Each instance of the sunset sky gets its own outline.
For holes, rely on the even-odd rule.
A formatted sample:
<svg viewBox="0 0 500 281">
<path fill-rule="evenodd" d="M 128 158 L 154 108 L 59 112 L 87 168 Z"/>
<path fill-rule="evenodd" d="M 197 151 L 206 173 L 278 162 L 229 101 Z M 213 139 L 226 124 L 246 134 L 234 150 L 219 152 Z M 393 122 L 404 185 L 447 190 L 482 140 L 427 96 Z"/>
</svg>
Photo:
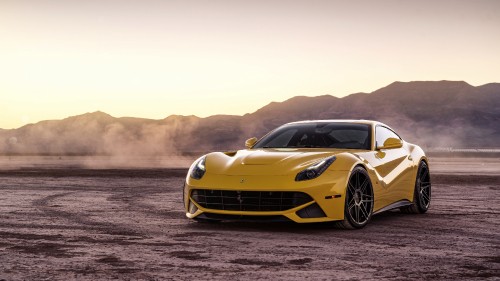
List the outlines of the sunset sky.
<svg viewBox="0 0 500 281">
<path fill-rule="evenodd" d="M 60 119 L 70 116 L 100 110 L 117 117 L 128 116 L 160 119 L 172 114 L 207 116 L 215 114 L 243 114 L 252 112 L 272 101 L 282 101 L 297 95 L 315 96 L 329 94 L 341 97 L 356 92 L 370 92 L 395 81 L 432 80 L 463 80 L 475 86 L 500 81 L 500 1 L 328 1 L 235 1 L 110 1 L 0 0 L 0 128 L 13 128 L 47 119 Z"/>
</svg>

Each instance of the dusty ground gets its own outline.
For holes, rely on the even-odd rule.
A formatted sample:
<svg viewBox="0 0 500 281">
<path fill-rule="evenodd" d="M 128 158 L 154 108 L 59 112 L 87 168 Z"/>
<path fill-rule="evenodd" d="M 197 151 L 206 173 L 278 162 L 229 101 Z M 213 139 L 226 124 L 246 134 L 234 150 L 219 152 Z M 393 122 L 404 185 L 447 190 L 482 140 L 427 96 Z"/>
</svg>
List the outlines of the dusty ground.
<svg viewBox="0 0 500 281">
<path fill-rule="evenodd" d="M 376 216 L 366 228 L 354 231 L 336 230 L 327 225 L 264 224 L 232 223 L 207 224 L 190 221 L 185 218 L 181 206 L 181 188 L 186 170 L 164 169 L 122 170 L 55 169 L 30 168 L 18 170 L 0 170 L 0 280 L 98 280 L 102 279 L 143 280 L 175 279 L 186 280 L 238 279 L 313 280 L 405 279 L 500 280 L 500 175 L 433 174 L 433 199 L 430 211 L 424 215 L 406 215 L 395 211 Z"/>
</svg>

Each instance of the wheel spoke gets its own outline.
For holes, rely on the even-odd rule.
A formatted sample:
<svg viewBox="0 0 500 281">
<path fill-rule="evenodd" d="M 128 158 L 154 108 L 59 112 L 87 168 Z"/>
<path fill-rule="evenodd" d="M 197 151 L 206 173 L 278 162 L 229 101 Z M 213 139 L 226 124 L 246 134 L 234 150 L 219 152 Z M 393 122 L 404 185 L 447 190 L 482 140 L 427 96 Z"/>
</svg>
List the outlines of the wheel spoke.
<svg viewBox="0 0 500 281">
<path fill-rule="evenodd" d="M 425 185 L 427 186 L 420 186 L 420 192 L 422 193 L 426 193 L 428 195 L 430 189 L 430 185 Z"/>
<path fill-rule="evenodd" d="M 353 214 L 353 213 L 355 210 L 356 205 L 355 204 L 351 204 L 353 205 L 350 205 L 348 209 L 349 213 Z"/>
<path fill-rule="evenodd" d="M 429 193 L 429 189 L 425 189 L 421 191 L 423 192 L 422 193 L 426 195 L 428 198 L 430 194 Z"/>
<path fill-rule="evenodd" d="M 424 184 L 426 185 L 421 185 L 421 188 L 423 189 L 427 189 L 432 185 L 428 184 Z"/>
<path fill-rule="evenodd" d="M 369 204 L 371 205 L 366 204 L 362 204 L 365 206 L 365 210 L 368 215 L 371 213 L 371 206 L 373 205 Z"/>
<path fill-rule="evenodd" d="M 364 182 L 362 183 L 360 188 L 362 193 L 364 193 L 366 190 L 367 185 L 368 187 L 368 178 L 365 178 Z"/>
<path fill-rule="evenodd" d="M 423 192 L 427 195 L 429 196 L 430 194 L 430 185 L 429 187 L 424 189 Z"/>
<path fill-rule="evenodd" d="M 351 207 L 355 205 L 355 201 L 354 198 L 351 198 L 351 199 L 348 204 L 349 209 L 353 208 Z"/>
<path fill-rule="evenodd" d="M 361 210 L 363 215 L 365 216 L 365 221 L 368 217 L 368 211 L 366 210 L 364 209 L 366 208 L 360 207 L 360 211 Z M 366 207 L 364 204 L 361 204 L 361 206 L 365 206 Z"/>
<path fill-rule="evenodd" d="M 427 195 L 423 192 L 421 193 L 423 198 L 426 202 L 429 202 L 430 200 L 428 196 L 429 195 Z"/>
<path fill-rule="evenodd" d="M 350 184 L 352 183 L 349 183 L 349 186 L 348 191 L 352 194 L 350 195 L 354 196 L 354 193 L 356 188 L 355 187 Z"/>
<path fill-rule="evenodd" d="M 357 205 L 353 204 L 349 206 L 349 212 L 350 214 L 352 209 L 354 209 L 352 208 L 356 206 Z M 351 214 L 351 215 L 352 215 L 353 214 Z"/>
</svg>

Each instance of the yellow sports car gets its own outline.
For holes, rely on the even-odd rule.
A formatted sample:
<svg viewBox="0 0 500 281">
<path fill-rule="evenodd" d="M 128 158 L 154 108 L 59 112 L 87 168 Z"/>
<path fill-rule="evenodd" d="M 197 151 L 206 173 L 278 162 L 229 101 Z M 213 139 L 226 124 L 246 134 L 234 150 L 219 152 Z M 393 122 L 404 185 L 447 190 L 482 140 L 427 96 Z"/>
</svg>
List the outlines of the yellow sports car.
<svg viewBox="0 0 500 281">
<path fill-rule="evenodd" d="M 366 226 L 373 214 L 396 208 L 408 213 L 425 213 L 429 208 L 431 196 L 431 186 L 428 162 L 424 152 L 419 146 L 406 142 L 388 126 L 379 122 L 362 120 L 322 120 L 289 123 L 275 129 L 259 140 L 252 138 L 246 141 L 246 149 L 232 152 L 213 152 L 197 159 L 189 169 L 183 193 L 186 216 L 199 221 L 239 220 L 244 221 L 292 221 L 300 223 L 333 221 L 339 227 L 352 229 Z"/>
</svg>

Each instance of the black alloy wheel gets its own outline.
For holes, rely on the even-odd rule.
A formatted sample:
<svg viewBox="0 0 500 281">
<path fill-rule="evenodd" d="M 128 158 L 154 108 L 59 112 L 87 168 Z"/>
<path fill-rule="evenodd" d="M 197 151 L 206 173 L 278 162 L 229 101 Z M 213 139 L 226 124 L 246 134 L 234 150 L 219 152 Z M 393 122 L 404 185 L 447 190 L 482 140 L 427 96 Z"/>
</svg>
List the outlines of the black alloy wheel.
<svg viewBox="0 0 500 281">
<path fill-rule="evenodd" d="M 431 200 L 431 187 L 430 172 L 427 164 L 422 160 L 418 169 L 415 183 L 413 204 L 409 206 L 399 209 L 404 213 L 420 214 L 424 213 L 429 209 Z"/>
<path fill-rule="evenodd" d="M 368 223 L 372 216 L 373 212 L 374 200 L 372 184 L 368 174 L 362 167 L 355 167 L 353 170 L 349 179 L 346 192 L 345 217 L 343 221 L 337 222 L 337 226 L 341 228 L 350 229 L 362 228 Z"/>
</svg>

